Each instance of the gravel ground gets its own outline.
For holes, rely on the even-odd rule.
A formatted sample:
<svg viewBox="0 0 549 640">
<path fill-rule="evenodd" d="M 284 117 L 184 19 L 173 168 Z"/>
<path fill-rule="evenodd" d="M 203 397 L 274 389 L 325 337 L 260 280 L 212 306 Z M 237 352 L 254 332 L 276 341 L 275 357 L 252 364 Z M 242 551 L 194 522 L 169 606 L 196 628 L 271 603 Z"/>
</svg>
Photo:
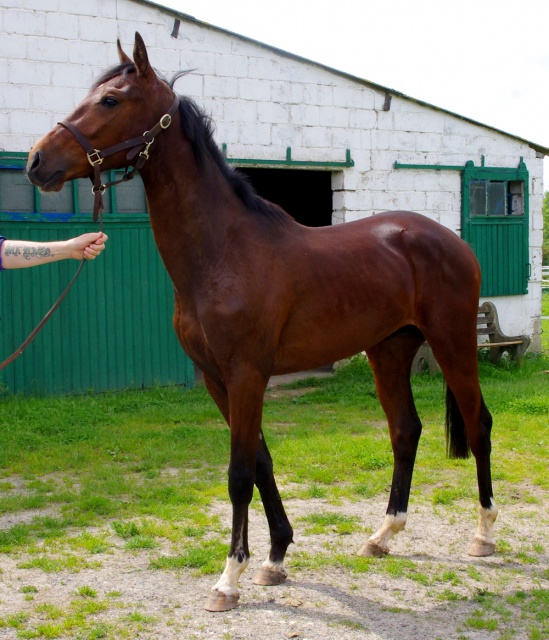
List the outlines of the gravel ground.
<svg viewBox="0 0 549 640">
<path fill-rule="evenodd" d="M 119 593 L 107 610 L 94 615 L 97 628 L 111 629 L 110 635 L 76 630 L 61 638 L 128 638 L 250 640 L 281 640 L 293 638 L 304 640 L 404 640 L 512 638 L 516 640 L 530 639 L 530 619 L 520 620 L 522 609 L 509 607 L 506 598 L 520 590 L 529 595 L 535 589 L 549 589 L 548 558 L 549 540 L 548 497 L 540 494 L 538 503 L 505 505 L 496 523 L 496 538 L 505 548 L 490 558 L 472 558 L 465 554 L 477 524 L 474 505 L 461 504 L 451 509 L 428 504 L 412 505 L 406 530 L 394 539 L 389 557 L 380 560 L 366 573 L 356 573 L 342 566 L 307 569 L 291 566 L 291 559 L 303 553 L 353 556 L 368 535 L 363 531 L 344 535 L 329 531 L 318 535 L 306 532 L 307 523 L 298 519 L 307 514 L 332 512 L 358 518 L 362 529 L 373 530 L 381 523 L 386 504 L 378 499 L 333 505 L 321 500 L 288 500 L 286 506 L 297 534 L 289 552 L 290 576 L 285 584 L 271 588 L 253 585 L 250 579 L 268 553 L 268 531 L 261 510 L 251 509 L 250 544 L 254 555 L 241 580 L 240 606 L 231 612 L 212 614 L 202 609 L 207 593 L 218 577 L 197 575 L 189 570 L 171 571 L 150 569 L 150 559 L 173 552 L 170 548 L 129 552 L 121 547 L 90 557 L 101 566 L 74 572 L 47 573 L 40 569 L 23 569 L 20 565 L 27 557 L 0 557 L 0 619 L 5 620 L 23 611 L 29 614 L 22 627 L 0 626 L 0 638 L 57 637 L 53 635 L 18 635 L 18 631 L 32 629 L 43 623 L 49 604 L 66 611 L 82 586 L 95 590 L 99 601 L 115 590 Z M 479 608 L 478 596 L 488 592 L 496 594 L 493 608 L 486 617 L 498 619 L 498 629 L 474 628 L 466 622 Z M 230 526 L 229 501 L 214 505 L 225 526 Z M 390 571 L 390 558 L 400 559 L 395 572 Z M 22 587 L 32 585 L 36 590 L 31 599 Z M 141 623 L 128 622 L 129 616 L 138 612 Z M 412 566 L 400 575 L 398 566 Z M 413 579 L 414 574 L 425 576 L 423 580 Z M 511 615 L 501 613 L 506 606 Z"/>
</svg>

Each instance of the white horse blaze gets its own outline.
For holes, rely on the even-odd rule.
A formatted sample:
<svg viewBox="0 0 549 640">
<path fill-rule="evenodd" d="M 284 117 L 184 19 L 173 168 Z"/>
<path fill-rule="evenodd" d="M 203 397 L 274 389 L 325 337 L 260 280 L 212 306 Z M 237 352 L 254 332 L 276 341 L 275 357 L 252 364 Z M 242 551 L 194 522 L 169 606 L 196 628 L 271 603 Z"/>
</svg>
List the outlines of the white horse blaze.
<svg viewBox="0 0 549 640">
<path fill-rule="evenodd" d="M 369 539 L 364 548 L 364 549 L 370 544 L 375 546 L 384 553 L 388 553 L 389 549 L 388 543 L 392 537 L 404 529 L 406 524 L 407 514 L 406 512 L 397 512 L 397 515 L 386 515 L 383 523 L 380 529 L 373 535 Z"/>
<path fill-rule="evenodd" d="M 236 557 L 228 557 L 226 563 L 225 569 L 221 577 L 211 590 L 216 591 L 225 595 L 238 597 L 239 593 L 238 588 L 238 581 L 241 575 L 247 567 L 249 560 L 247 559 L 241 562 L 236 559 Z"/>
</svg>

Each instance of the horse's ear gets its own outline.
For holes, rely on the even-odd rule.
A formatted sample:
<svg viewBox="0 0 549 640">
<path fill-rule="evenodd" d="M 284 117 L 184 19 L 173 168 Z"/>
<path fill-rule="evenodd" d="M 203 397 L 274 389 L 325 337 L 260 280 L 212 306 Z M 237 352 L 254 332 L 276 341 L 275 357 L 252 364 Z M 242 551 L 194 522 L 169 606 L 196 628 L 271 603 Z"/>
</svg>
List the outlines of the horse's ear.
<svg viewBox="0 0 549 640">
<path fill-rule="evenodd" d="M 134 61 L 138 75 L 145 77 L 151 69 L 149 62 L 145 44 L 140 34 L 136 31 L 135 36 L 135 40 L 133 53 Z"/>
<path fill-rule="evenodd" d="M 120 41 L 120 39 L 117 39 L 117 47 L 119 59 L 121 64 L 126 63 L 132 63 L 132 61 L 129 57 L 123 50 Z"/>
</svg>

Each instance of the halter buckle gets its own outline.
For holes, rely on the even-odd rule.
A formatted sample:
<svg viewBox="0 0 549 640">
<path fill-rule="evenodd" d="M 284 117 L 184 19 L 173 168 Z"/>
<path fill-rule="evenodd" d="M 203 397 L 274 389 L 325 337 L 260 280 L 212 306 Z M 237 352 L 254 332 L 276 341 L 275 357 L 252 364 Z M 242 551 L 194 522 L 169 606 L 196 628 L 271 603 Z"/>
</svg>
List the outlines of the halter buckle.
<svg viewBox="0 0 549 640">
<path fill-rule="evenodd" d="M 171 115 L 167 113 L 167 114 L 163 115 L 159 122 L 159 124 L 162 129 L 166 129 L 170 126 L 172 121 L 172 117 Z"/>
<path fill-rule="evenodd" d="M 104 159 L 101 155 L 101 151 L 97 149 L 94 149 L 93 152 L 87 153 L 87 158 L 89 162 L 93 167 L 97 164 L 101 165 Z"/>
</svg>

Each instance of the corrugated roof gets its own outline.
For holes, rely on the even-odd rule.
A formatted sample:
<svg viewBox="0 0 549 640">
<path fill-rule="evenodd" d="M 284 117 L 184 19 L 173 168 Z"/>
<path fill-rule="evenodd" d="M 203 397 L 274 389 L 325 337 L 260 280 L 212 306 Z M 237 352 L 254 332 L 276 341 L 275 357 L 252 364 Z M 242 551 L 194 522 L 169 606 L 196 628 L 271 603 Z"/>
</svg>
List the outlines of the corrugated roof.
<svg viewBox="0 0 549 640">
<path fill-rule="evenodd" d="M 193 23 L 202 27 L 226 34 L 257 45 L 278 55 L 321 68 L 331 73 L 382 92 L 408 100 L 437 111 L 448 114 L 466 122 L 482 127 L 524 143 L 537 152 L 549 157 L 549 148 L 529 140 L 459 114 L 407 95 L 401 92 L 356 76 L 273 46 L 197 19 L 193 16 L 179 11 L 152 0 L 134 0 L 132 1 L 151 6 L 169 13 L 178 19 Z"/>
</svg>

